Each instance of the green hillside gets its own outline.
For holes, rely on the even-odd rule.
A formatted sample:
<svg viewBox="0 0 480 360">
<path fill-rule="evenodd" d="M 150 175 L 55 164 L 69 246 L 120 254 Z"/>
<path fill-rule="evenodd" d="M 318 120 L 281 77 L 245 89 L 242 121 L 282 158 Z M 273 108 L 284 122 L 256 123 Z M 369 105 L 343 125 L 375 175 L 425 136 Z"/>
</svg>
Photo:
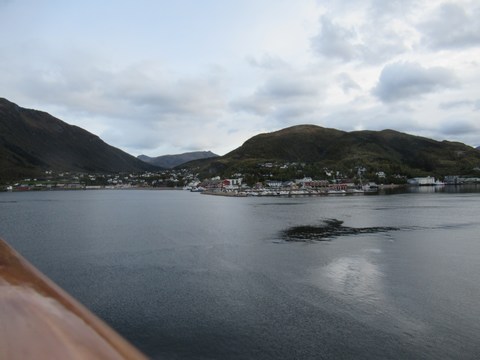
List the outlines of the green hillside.
<svg viewBox="0 0 480 360">
<path fill-rule="evenodd" d="M 309 170 L 301 173 L 310 176 L 323 174 L 325 168 L 341 171 L 345 173 L 354 173 L 358 167 L 363 167 L 369 172 L 383 171 L 390 174 L 401 174 L 409 177 L 427 175 L 441 177 L 451 174 L 471 174 L 476 172 L 475 168 L 480 167 L 480 151 L 462 143 L 434 140 L 390 130 L 376 131 L 360 131 L 348 132 L 311 125 L 298 125 L 270 133 L 260 134 L 249 139 L 242 146 L 223 156 L 212 160 L 193 162 L 188 166 L 196 167 L 205 175 L 219 172 L 225 175 L 235 172 L 259 172 L 260 164 L 267 162 L 278 164 L 293 163 L 302 163 L 302 168 Z M 276 173 L 273 169 L 269 173 Z"/>
</svg>

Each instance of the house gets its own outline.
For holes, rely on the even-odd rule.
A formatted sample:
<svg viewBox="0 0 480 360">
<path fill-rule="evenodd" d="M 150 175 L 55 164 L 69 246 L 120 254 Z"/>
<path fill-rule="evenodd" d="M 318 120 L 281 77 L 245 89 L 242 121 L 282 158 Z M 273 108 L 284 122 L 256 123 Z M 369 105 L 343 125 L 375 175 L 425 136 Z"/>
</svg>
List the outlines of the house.
<svg viewBox="0 0 480 360">
<path fill-rule="evenodd" d="M 410 179 L 407 180 L 408 184 L 413 185 L 423 186 L 430 185 L 435 185 L 435 178 L 433 177 L 428 176 L 426 177 L 418 177 Z"/>
<path fill-rule="evenodd" d="M 295 183 L 300 186 L 305 187 L 306 182 L 307 183 L 311 183 L 313 181 L 311 177 L 305 177 L 302 179 L 297 179 L 296 178 Z"/>
<path fill-rule="evenodd" d="M 282 186 L 282 181 L 276 180 L 267 180 L 265 183 L 268 187 L 273 188 L 281 188 Z"/>
<path fill-rule="evenodd" d="M 220 181 L 222 191 L 232 191 L 237 190 L 241 188 L 243 178 L 237 178 L 233 179 L 225 179 Z"/>
<path fill-rule="evenodd" d="M 213 180 L 206 180 L 200 183 L 198 187 L 202 187 L 208 190 L 220 189 L 223 185 L 222 181 L 220 179 L 217 179 Z"/>
<path fill-rule="evenodd" d="M 463 179 L 458 176 L 454 175 L 449 175 L 451 176 L 445 176 L 444 181 L 446 184 L 450 185 L 459 184 L 463 182 Z"/>
</svg>

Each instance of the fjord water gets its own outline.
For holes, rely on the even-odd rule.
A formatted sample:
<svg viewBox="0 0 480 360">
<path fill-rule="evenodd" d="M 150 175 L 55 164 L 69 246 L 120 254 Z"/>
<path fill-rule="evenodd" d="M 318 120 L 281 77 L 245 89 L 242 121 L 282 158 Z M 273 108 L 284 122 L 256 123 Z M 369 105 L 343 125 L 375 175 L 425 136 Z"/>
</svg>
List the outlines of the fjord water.
<svg viewBox="0 0 480 360">
<path fill-rule="evenodd" d="M 477 358 L 480 353 L 480 192 L 454 192 L 423 192 L 386 195 L 301 198 L 235 198 L 208 196 L 180 191 L 93 191 L 0 193 L 0 235 L 40 269 L 152 358 L 181 359 L 310 359 L 332 358 L 399 359 Z M 328 219 L 335 219 L 352 228 L 388 227 L 393 229 L 368 233 L 345 234 L 322 241 L 289 242 L 280 235 L 284 230 L 300 225 L 318 225 Z"/>
</svg>

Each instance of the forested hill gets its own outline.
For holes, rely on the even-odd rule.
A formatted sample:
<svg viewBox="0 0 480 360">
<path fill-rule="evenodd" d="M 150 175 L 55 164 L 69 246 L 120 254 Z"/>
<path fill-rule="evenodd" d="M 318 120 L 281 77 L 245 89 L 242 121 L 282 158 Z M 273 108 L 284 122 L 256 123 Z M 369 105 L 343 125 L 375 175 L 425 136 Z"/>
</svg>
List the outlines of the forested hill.
<svg viewBox="0 0 480 360">
<path fill-rule="evenodd" d="M 351 169 L 360 166 L 376 171 L 385 171 L 393 173 L 401 173 L 411 176 L 426 174 L 446 175 L 451 174 L 464 174 L 471 173 L 472 169 L 480 167 L 480 151 L 470 146 L 461 143 L 448 141 L 438 141 L 431 139 L 407 134 L 392 130 L 372 131 L 357 131 L 349 132 L 312 125 L 299 125 L 273 132 L 260 134 L 248 139 L 242 146 L 219 158 L 191 164 L 211 173 L 217 171 L 227 172 L 254 166 L 262 162 L 298 162 L 314 164 L 319 168 Z"/>
<path fill-rule="evenodd" d="M 157 169 L 153 165 L 145 163 L 131 155 L 107 144 L 98 137 L 79 127 L 70 125 L 52 116 L 45 112 L 23 108 L 3 98 L 0 98 L 0 180 L 16 179 L 26 176 L 34 176 L 46 170 L 63 171 L 112 173 L 119 172 L 134 172 Z"/>
<path fill-rule="evenodd" d="M 170 155 L 164 155 L 156 157 L 151 157 L 144 155 L 139 155 L 138 158 L 143 161 L 164 168 L 171 169 L 175 167 L 194 160 L 213 158 L 218 157 L 218 155 L 210 151 L 196 151 L 194 152 L 189 152 L 180 154 Z"/>
</svg>

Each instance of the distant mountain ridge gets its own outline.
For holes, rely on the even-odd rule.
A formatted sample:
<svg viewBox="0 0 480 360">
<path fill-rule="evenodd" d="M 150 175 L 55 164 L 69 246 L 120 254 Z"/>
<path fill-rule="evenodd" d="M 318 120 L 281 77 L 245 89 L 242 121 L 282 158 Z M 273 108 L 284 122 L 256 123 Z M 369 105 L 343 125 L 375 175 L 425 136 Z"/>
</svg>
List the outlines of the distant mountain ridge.
<svg viewBox="0 0 480 360">
<path fill-rule="evenodd" d="M 427 174 L 442 175 L 477 174 L 480 167 L 480 150 L 457 142 L 439 141 L 390 130 L 349 132 L 312 125 L 298 125 L 272 132 L 257 135 L 249 139 L 240 147 L 223 156 L 219 156 L 209 151 L 195 152 L 151 158 L 144 156 L 137 158 L 107 144 L 98 137 L 76 126 L 70 125 L 44 112 L 22 108 L 6 99 L 0 98 L 0 181 L 35 176 L 46 170 L 97 173 L 135 172 L 159 170 L 154 164 L 160 164 L 164 169 L 182 166 L 194 168 L 203 176 L 222 175 L 229 176 L 237 172 L 244 173 L 253 169 L 252 174 L 258 178 L 264 176 L 257 171 L 259 164 L 268 162 L 279 163 L 308 163 L 320 173 L 324 168 L 335 169 L 352 169 L 364 167 L 372 171 L 384 171 L 394 174 L 405 174 L 411 176 Z M 293 173 L 287 176 L 297 176 Z"/>
<path fill-rule="evenodd" d="M 448 175 L 470 173 L 472 169 L 480 167 L 480 152 L 472 147 L 458 142 L 438 141 L 392 130 L 372 131 L 357 131 L 349 132 L 312 125 L 298 125 L 269 133 L 259 134 L 249 139 L 240 147 L 221 157 L 205 161 L 200 161 L 187 164 L 192 167 L 198 167 L 204 174 L 220 172 L 226 174 L 253 167 L 262 162 L 297 162 L 315 164 L 316 168 L 353 169 L 360 166 L 379 171 L 407 174 L 413 176 L 427 174 Z"/>
<path fill-rule="evenodd" d="M 139 172 L 147 170 L 156 170 L 155 166 L 143 162 L 121 150 L 107 144 L 97 136 L 76 126 L 70 125 L 56 118 L 45 112 L 23 108 L 3 98 L 0 98 L 0 180 L 11 179 L 17 179 L 23 177 L 35 176 L 46 170 L 62 171 L 111 173 L 122 172 Z"/>
<path fill-rule="evenodd" d="M 171 169 L 173 168 L 194 160 L 213 158 L 220 156 L 210 151 L 198 151 L 194 152 L 189 152 L 180 154 L 172 155 L 166 155 L 155 157 L 149 157 L 145 155 L 139 155 L 137 158 L 141 160 L 150 164 L 164 168 Z"/>
</svg>

